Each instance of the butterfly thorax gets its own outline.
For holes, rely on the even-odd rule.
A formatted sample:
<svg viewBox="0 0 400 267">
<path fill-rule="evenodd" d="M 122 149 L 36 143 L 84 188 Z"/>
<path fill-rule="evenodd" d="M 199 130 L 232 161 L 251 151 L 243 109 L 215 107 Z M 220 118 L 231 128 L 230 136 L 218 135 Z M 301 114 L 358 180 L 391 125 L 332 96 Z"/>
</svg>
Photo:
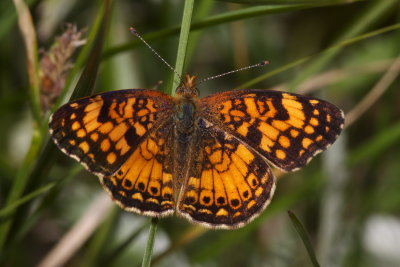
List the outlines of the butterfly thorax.
<svg viewBox="0 0 400 267">
<path fill-rule="evenodd" d="M 175 115 L 175 120 L 176 130 L 178 134 L 190 135 L 194 130 L 196 107 L 196 103 L 198 100 L 199 91 L 195 86 L 195 82 L 196 76 L 186 75 L 182 83 L 176 90 Z"/>
</svg>

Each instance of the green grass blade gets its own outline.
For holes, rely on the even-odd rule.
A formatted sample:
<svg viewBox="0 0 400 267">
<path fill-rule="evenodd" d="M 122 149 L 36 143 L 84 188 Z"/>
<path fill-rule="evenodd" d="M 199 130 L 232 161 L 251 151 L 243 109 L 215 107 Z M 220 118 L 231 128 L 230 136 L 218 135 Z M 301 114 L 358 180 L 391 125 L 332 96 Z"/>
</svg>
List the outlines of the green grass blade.
<svg viewBox="0 0 400 267">
<path fill-rule="evenodd" d="M 369 140 L 368 140 L 362 145 L 350 152 L 347 159 L 348 164 L 351 166 L 373 159 L 383 154 L 385 150 L 386 150 L 393 146 L 400 144 L 400 123 L 397 123 L 392 126 L 388 128 L 386 128 L 379 132 L 373 137 Z"/>
<path fill-rule="evenodd" d="M 70 99 L 71 100 L 79 98 L 93 94 L 94 90 L 94 86 L 97 74 L 98 68 L 100 63 L 102 50 L 105 40 L 111 13 L 111 8 L 112 0 L 106 0 L 104 8 L 104 14 L 103 18 L 101 22 L 100 29 L 95 39 L 93 44 L 85 67 L 82 74 L 79 79 Z"/>
<path fill-rule="evenodd" d="M 30 12 L 28 7 L 23 0 L 13 0 L 14 4 L 16 8 L 18 15 L 18 22 L 21 33 L 24 40 L 26 55 L 27 69 L 29 84 L 30 101 L 31 103 L 33 117 L 34 117 L 36 124 L 40 126 L 43 122 L 42 121 L 42 114 L 40 100 L 40 88 L 38 52 L 37 45 L 37 41 L 36 32 Z"/>
<path fill-rule="evenodd" d="M 8 250 L 15 250 L 14 248 L 20 243 L 29 231 L 37 222 L 54 202 L 56 201 L 58 196 L 59 196 L 61 191 L 77 174 L 83 170 L 83 166 L 77 165 L 71 168 L 69 172 L 64 179 L 60 179 L 54 182 L 54 186 L 53 186 L 48 190 L 44 192 L 45 196 L 39 202 L 36 209 L 30 214 L 28 219 L 24 223 L 21 227 L 18 228 L 12 241 L 7 244 Z M 44 189 L 46 185 L 41 188 Z M 47 185 L 53 184 L 52 182 Z"/>
<path fill-rule="evenodd" d="M 81 52 L 76 63 L 70 73 L 63 91 L 54 107 L 59 107 L 66 93 L 70 83 L 77 72 L 79 71 L 81 64 L 85 59 L 87 63 L 74 90 L 70 99 L 82 97 L 92 94 L 94 90 L 94 82 L 96 78 L 98 66 L 100 63 L 100 56 L 109 23 L 111 11 L 112 0 L 106 0 L 101 8 L 95 22 L 89 35 L 89 40 L 87 44 Z M 42 152 L 33 171 L 31 176 L 39 179 L 35 184 L 40 184 L 40 179 L 46 178 L 46 170 L 48 170 L 56 158 L 54 155 L 57 149 L 53 142 L 49 139 L 47 139 Z M 47 134 L 47 125 L 45 129 Z"/>
<path fill-rule="evenodd" d="M 34 130 L 34 135 L 32 136 L 32 140 L 27 155 L 26 155 L 22 165 L 18 171 L 13 184 L 10 192 L 7 198 L 6 206 L 13 206 L 18 200 L 23 193 L 24 189 L 25 189 L 29 179 L 29 175 L 33 167 L 33 162 L 35 162 L 37 156 L 40 150 L 42 142 L 42 138 L 38 130 Z M 14 217 L 10 217 L 0 222 L 0 253 L 3 252 L 6 241 L 10 234 L 10 230 L 14 221 Z"/>
<path fill-rule="evenodd" d="M 265 6 L 258 6 L 245 8 L 224 13 L 212 16 L 192 23 L 191 26 L 191 31 L 194 31 L 234 21 L 253 18 L 270 14 L 285 13 L 287 12 L 319 7 L 328 6 L 323 4 L 319 5 L 310 5 L 287 5 Z M 105 59 L 120 53 L 128 51 L 138 46 L 143 45 L 140 41 L 136 39 L 127 43 L 109 48 L 104 52 L 103 57 Z M 180 27 L 178 26 L 173 27 L 149 34 L 143 35 L 144 39 L 149 42 L 164 39 L 168 37 L 176 35 L 180 32 Z"/>
<path fill-rule="evenodd" d="M 195 52 L 199 42 L 200 36 L 202 32 L 199 30 L 194 32 L 192 30 L 190 33 L 186 56 L 186 65 L 190 66 L 190 62 Z M 196 21 L 196 20 L 207 16 L 215 5 L 215 1 L 211 0 L 204 0 L 200 2 L 199 2 L 194 11 L 193 20 Z"/>
<path fill-rule="evenodd" d="M 145 252 L 143 258 L 142 265 L 140 266 L 145 267 L 149 267 L 151 263 L 151 258 L 152 256 L 155 239 L 156 232 L 159 219 L 157 218 L 152 218 L 149 231 L 149 235 L 148 240 L 146 246 Z"/>
<path fill-rule="evenodd" d="M 106 0 L 101 8 L 101 12 L 98 21 L 100 24 L 94 27 L 96 29 L 95 36 L 92 43 L 88 45 L 90 47 L 86 65 L 71 96 L 71 100 L 92 94 L 94 90 L 94 84 L 96 79 L 98 67 L 100 63 L 100 57 L 103 45 L 105 41 L 108 26 L 110 19 L 112 0 Z M 48 169 L 51 164 L 54 160 L 54 154 L 57 148 L 55 146 L 49 139 L 47 142 L 35 168 L 35 170 L 32 174 L 33 177 L 42 178 L 42 180 L 45 176 L 43 172 Z M 34 183 L 38 185 L 38 180 Z"/>
<path fill-rule="evenodd" d="M 301 238 L 305 247 L 306 247 L 309 256 L 312 263 L 314 267 L 318 267 L 320 266 L 316 258 L 315 252 L 310 239 L 304 227 L 301 223 L 297 217 L 293 212 L 289 210 L 288 213 L 289 216 L 297 232 Z"/>
<path fill-rule="evenodd" d="M 107 218 L 104 221 L 98 228 L 91 239 L 86 250 L 85 257 L 82 266 L 86 266 L 88 267 L 93 266 L 93 267 L 105 264 L 101 260 L 100 262 L 100 257 L 103 253 L 104 248 L 107 247 L 107 243 L 110 239 L 111 234 L 114 232 L 113 228 L 115 227 L 117 219 L 120 213 L 121 209 L 120 210 L 118 206 L 114 206 Z"/>
<path fill-rule="evenodd" d="M 55 183 L 53 182 L 51 183 L 49 183 L 21 198 L 17 201 L 13 202 L 12 205 L 7 206 L 0 210 L 0 218 L 8 215 L 18 207 L 21 205 L 26 203 L 48 191 L 55 186 Z"/>
<path fill-rule="evenodd" d="M 14 25 L 17 19 L 17 14 L 13 5 L 11 1 L 1 1 L 0 8 L 0 39 L 3 39 L 10 31 Z M 38 2 L 38 0 L 26 0 L 25 2 L 27 6 L 31 7 L 32 6 Z"/>
<path fill-rule="evenodd" d="M 387 13 L 392 11 L 399 2 L 396 0 L 387 0 L 385 1 L 371 1 L 367 7 L 357 16 L 349 27 L 341 33 L 334 43 L 339 43 L 344 40 L 352 38 L 364 32 L 372 25 L 382 18 Z M 325 53 L 314 59 L 312 63 L 304 69 L 301 72 L 289 85 L 289 91 L 291 91 L 300 83 L 312 75 L 319 71 L 324 67 L 341 51 L 341 47 L 337 47 L 334 49 L 332 49 Z"/>
<path fill-rule="evenodd" d="M 106 266 L 111 265 L 114 259 L 119 258 L 117 257 L 121 254 L 128 248 L 132 241 L 134 241 L 142 232 L 144 230 L 148 227 L 148 223 L 145 223 L 138 228 L 133 231 L 132 232 L 129 236 L 113 249 L 104 256 L 101 262 Z"/>
<path fill-rule="evenodd" d="M 73 99 L 83 97 L 92 94 L 94 90 L 94 83 L 96 79 L 98 67 L 100 63 L 100 56 L 105 39 L 109 21 L 110 19 L 112 0 L 107 0 L 102 7 L 100 15 L 96 21 L 100 24 L 94 26 L 94 30 L 91 34 L 95 35 L 93 42 L 88 44 L 88 54 L 84 51 L 82 51 L 80 58 L 85 58 L 87 55 L 87 63 L 79 79 L 70 99 Z M 33 177 L 39 177 L 37 178 L 45 177 L 42 172 L 49 168 L 54 159 L 54 154 L 57 148 L 55 146 L 49 139 L 47 142 L 42 153 L 34 172 L 32 174 Z"/>
<path fill-rule="evenodd" d="M 259 76 L 242 84 L 237 87 L 242 89 L 251 87 L 265 80 L 285 71 L 289 70 L 310 60 L 315 56 L 326 53 L 328 53 L 333 50 L 340 49 L 345 47 L 370 38 L 378 36 L 384 33 L 400 29 L 400 22 L 380 29 L 369 32 L 365 34 L 348 39 L 338 43 L 314 55 L 307 56 L 294 61 L 287 64 L 283 66 Z"/>
<path fill-rule="evenodd" d="M 314 4 L 318 5 L 322 3 L 327 4 L 348 4 L 349 2 L 348 0 L 219 0 L 217 1 L 226 2 L 230 2 L 242 4 L 250 4 L 267 5 L 288 4 Z M 350 2 L 356 2 L 364 1 L 366 0 L 354 0 Z"/>
<path fill-rule="evenodd" d="M 185 1 L 181 27 L 180 37 L 178 46 L 177 57 L 175 67 L 175 71 L 182 76 L 182 72 L 184 67 L 188 41 L 190 30 L 192 16 L 194 3 L 194 0 Z M 175 95 L 175 90 L 179 85 L 182 81 L 178 77 L 174 77 L 173 84 L 170 88 L 169 95 Z"/>
<path fill-rule="evenodd" d="M 105 23 L 104 19 L 105 14 L 111 13 L 111 4 L 108 6 L 102 6 L 92 26 L 87 39 L 87 45 L 83 46 L 83 47 L 67 78 L 65 85 L 62 92 L 58 98 L 52 109 L 53 113 L 63 102 L 65 97 L 68 93 L 70 89 L 76 89 L 74 88 L 70 88 L 72 83 L 76 76 L 82 68 L 83 66 L 87 65 L 88 58 L 92 48 L 95 46 L 94 43 L 101 30 L 101 27 L 104 27 Z"/>
<path fill-rule="evenodd" d="M 40 184 L 41 179 L 44 179 L 44 175 L 40 175 L 47 172 L 48 168 L 46 168 L 47 164 L 45 160 L 39 160 L 45 158 L 50 159 L 53 157 L 50 155 L 52 147 L 47 150 L 45 148 L 44 152 L 49 154 L 41 153 L 41 157 L 38 161 L 37 159 L 43 143 L 41 136 L 45 135 L 42 131 L 47 127 L 43 127 L 40 132 L 39 130 L 34 131 L 31 147 L 24 162 L 24 164 L 20 169 L 8 199 L 7 206 L 12 205 L 23 193 L 25 188 L 27 188 L 27 193 L 34 191 Z M 103 16 L 102 25 L 93 46 L 88 65 L 83 72 L 75 90 L 72 97 L 78 97 L 83 96 L 92 90 L 94 85 L 95 77 L 100 59 L 102 45 L 104 40 L 110 13 L 111 0 L 106 0 L 104 3 L 105 6 Z M 18 229 L 22 227 L 21 224 L 24 224 L 26 220 L 26 215 L 29 209 L 29 202 L 27 205 L 23 205 L 17 209 L 16 215 L 3 222 L 0 228 L 0 251 L 2 251 L 4 243 L 11 233 L 10 234 L 11 225 L 15 225 L 14 229 Z M 33 182 L 31 177 L 37 177 L 38 179 Z M 39 166 L 34 164 L 40 162 L 44 164 Z"/>
<path fill-rule="evenodd" d="M 201 226 L 195 225 L 193 225 L 182 233 L 177 240 L 173 241 L 169 248 L 160 254 L 156 256 L 153 260 L 153 264 L 156 264 L 166 257 L 174 253 L 178 250 L 195 241 L 195 240 L 209 231 L 208 229 Z"/>
<path fill-rule="evenodd" d="M 194 0 L 185 1 L 182 19 L 181 25 L 181 29 L 178 47 L 177 57 L 175 70 L 176 70 L 178 74 L 182 75 L 183 65 L 184 67 L 185 58 L 190 30 L 193 8 L 194 4 Z M 149 236 L 145 252 L 142 263 L 142 267 L 146 267 L 150 266 L 153 248 L 157 227 L 158 219 L 153 217 L 150 227 Z M 174 89 L 178 86 L 174 84 L 181 81 L 175 79 L 173 85 L 169 87 L 170 89 L 169 94 L 174 94 Z"/>
</svg>

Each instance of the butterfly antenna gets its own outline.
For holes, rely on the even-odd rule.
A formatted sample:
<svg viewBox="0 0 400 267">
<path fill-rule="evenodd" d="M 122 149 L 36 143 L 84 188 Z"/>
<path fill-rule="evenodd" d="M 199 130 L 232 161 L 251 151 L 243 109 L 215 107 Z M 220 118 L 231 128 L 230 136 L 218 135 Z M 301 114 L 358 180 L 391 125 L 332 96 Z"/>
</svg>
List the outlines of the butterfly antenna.
<svg viewBox="0 0 400 267">
<path fill-rule="evenodd" d="M 174 72 L 177 77 L 182 81 L 182 78 L 172 66 L 165 60 L 149 45 L 141 36 L 136 30 L 135 28 L 131 27 L 129 29 L 131 33 L 144 43 L 163 63 Z"/>
<path fill-rule="evenodd" d="M 224 73 L 217 75 L 204 79 L 197 83 L 196 84 L 198 85 L 204 82 L 217 78 L 221 77 L 234 73 L 245 70 L 256 67 L 264 66 L 270 63 L 268 62 L 270 61 L 263 61 L 259 63 L 249 66 L 234 70 Z"/>
</svg>

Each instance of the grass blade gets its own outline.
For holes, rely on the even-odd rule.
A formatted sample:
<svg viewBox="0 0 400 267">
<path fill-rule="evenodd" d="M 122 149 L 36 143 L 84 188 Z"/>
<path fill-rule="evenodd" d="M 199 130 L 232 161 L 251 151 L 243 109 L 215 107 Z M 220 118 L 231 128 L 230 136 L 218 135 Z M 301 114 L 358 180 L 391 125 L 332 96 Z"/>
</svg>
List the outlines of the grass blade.
<svg viewBox="0 0 400 267">
<path fill-rule="evenodd" d="M 145 223 L 136 229 L 124 240 L 117 246 L 105 255 L 103 259 L 101 261 L 104 266 L 112 265 L 111 264 L 114 259 L 115 259 L 127 249 L 133 240 L 134 240 L 141 234 L 144 229 L 148 227 L 148 223 Z M 155 263 L 153 260 L 153 264 Z"/>
<path fill-rule="evenodd" d="M 259 6 L 244 8 L 208 17 L 204 19 L 191 23 L 191 31 L 194 31 L 234 21 L 253 18 L 264 15 L 282 13 L 299 10 L 329 6 L 325 4 L 315 5 L 308 5 L 286 5 L 264 6 Z M 112 47 L 105 51 L 103 55 L 103 59 L 106 59 L 117 54 L 128 51 L 143 44 L 138 40 L 134 40 L 124 44 Z M 156 32 L 144 35 L 143 38 L 148 42 L 164 39 L 167 37 L 177 35 L 180 31 L 180 26 L 173 27 Z"/>
<path fill-rule="evenodd" d="M 159 219 L 157 218 L 152 218 L 149 231 L 149 235 L 148 240 L 146 246 L 145 252 L 143 258 L 142 265 L 140 266 L 145 267 L 149 267 L 151 263 L 151 258 L 152 256 L 155 239 L 156 232 Z"/>
<path fill-rule="evenodd" d="M 17 10 L 18 16 L 18 22 L 21 33 L 24 40 L 25 47 L 26 53 L 27 69 L 29 81 L 30 97 L 31 102 L 32 106 L 32 113 L 34 117 L 37 124 L 40 125 L 42 124 L 40 101 L 39 71 L 38 56 L 36 34 L 35 28 L 33 24 L 32 17 L 30 13 L 29 9 L 25 3 L 21 0 L 13 0 L 15 6 Z"/>
<path fill-rule="evenodd" d="M 8 197 L 7 206 L 12 205 L 23 194 L 25 187 L 27 193 L 32 192 L 39 186 L 46 175 L 43 175 L 49 170 L 47 163 L 52 161 L 55 146 L 48 143 L 38 160 L 37 159 L 43 143 L 42 137 L 47 133 L 47 127 L 42 127 L 39 129 L 34 130 L 34 134 L 31 145 L 23 165 L 20 169 L 14 182 L 12 190 Z M 73 94 L 73 97 L 79 97 L 89 93 L 93 88 L 98 66 L 100 62 L 101 49 L 104 42 L 106 29 L 108 24 L 112 0 L 104 0 L 103 18 L 99 32 L 95 41 L 89 58 L 89 62 L 82 75 Z M 2 222 L 0 229 L 0 251 L 2 251 L 5 242 L 7 238 L 11 238 L 10 231 L 12 224 L 14 229 L 20 229 L 22 224 L 26 223 L 26 215 L 29 209 L 29 203 L 18 208 L 15 215 L 11 218 Z M 31 177 L 39 177 L 33 182 Z"/>
<path fill-rule="evenodd" d="M 184 67 L 186 51 L 187 51 L 187 47 L 190 30 L 192 14 L 193 12 L 194 0 L 185 1 L 181 27 L 180 36 L 178 47 L 177 56 L 175 67 L 175 71 L 182 76 L 182 72 Z M 174 77 L 173 83 L 170 87 L 170 91 L 168 92 L 171 96 L 175 94 L 175 90 L 179 85 L 181 81 L 180 81 L 179 77 Z"/>
<path fill-rule="evenodd" d="M 33 126 L 33 134 L 29 150 L 24 159 L 22 166 L 18 171 L 10 192 L 7 197 L 6 204 L 7 207 L 13 206 L 15 202 L 19 199 L 27 185 L 29 178 L 29 174 L 32 169 L 37 154 L 39 153 L 42 142 L 42 136 L 40 132 L 40 125 L 42 125 L 39 95 L 38 57 L 36 35 L 31 15 L 29 9 L 22 0 L 14 0 L 14 4 L 17 10 L 19 27 L 24 40 L 26 53 L 27 69 L 29 81 L 30 98 L 32 105 L 32 113 L 36 123 Z M 9 237 L 14 218 L 11 217 L 1 222 L 0 229 L 0 252 L 2 252 L 7 239 Z"/>
<path fill-rule="evenodd" d="M 339 43 L 344 40 L 352 38 L 362 33 L 384 16 L 387 13 L 393 10 L 394 6 L 398 4 L 398 0 L 388 0 L 386 1 L 373 1 L 357 16 L 355 18 L 351 25 L 349 25 L 347 29 L 343 31 L 334 43 Z M 336 47 L 335 49 L 331 49 L 329 52 L 325 53 L 314 59 L 312 63 L 304 69 L 302 71 L 300 75 L 293 80 L 289 86 L 289 91 L 291 91 L 290 88 L 294 88 L 300 83 L 323 68 L 325 66 L 341 51 L 341 47 Z"/>
<path fill-rule="evenodd" d="M 112 0 L 106 0 L 104 6 L 104 15 L 100 25 L 98 33 L 95 38 L 85 67 L 82 74 L 79 79 L 70 99 L 71 100 L 86 96 L 93 94 L 94 90 L 94 86 L 101 57 L 102 49 L 104 44 L 109 22 L 110 18 Z"/>
<path fill-rule="evenodd" d="M 297 232 L 301 238 L 305 247 L 306 247 L 308 253 L 311 261 L 314 267 L 318 267 L 320 266 L 316 258 L 316 256 L 310 239 L 304 227 L 293 212 L 289 210 L 288 213 L 289 216 Z"/>
<path fill-rule="evenodd" d="M 248 88 L 256 84 L 274 76 L 284 71 L 289 70 L 310 60 L 315 56 L 326 53 L 329 53 L 330 51 L 345 47 L 356 43 L 366 39 L 378 36 L 384 33 L 400 29 L 400 22 L 377 30 L 375 30 L 367 33 L 356 37 L 345 40 L 325 49 L 320 52 L 316 54 L 304 57 L 289 63 L 276 69 L 259 76 L 240 85 L 236 88 Z"/>
<path fill-rule="evenodd" d="M 4 208 L 0 210 L 0 217 L 4 217 L 8 215 L 18 207 L 23 204 L 27 202 L 48 191 L 55 186 L 55 183 L 49 183 L 44 186 L 19 199 L 19 200 L 12 203 L 12 205 L 4 207 Z"/>
<path fill-rule="evenodd" d="M 185 2 L 182 19 L 181 26 L 181 31 L 179 40 L 177 56 L 175 69 L 178 74 L 182 75 L 182 72 L 185 60 L 185 55 L 186 55 L 188 39 L 189 35 L 194 3 L 194 0 L 187 0 Z M 153 217 L 150 227 L 150 231 L 144 256 L 143 258 L 142 267 L 146 267 L 150 266 L 153 249 L 157 227 L 158 219 Z M 169 94 L 174 94 L 175 90 L 174 89 L 179 85 L 174 85 L 181 81 L 178 81 L 175 79 L 179 77 L 175 77 L 173 84 L 170 88 Z"/>
<path fill-rule="evenodd" d="M 347 4 L 351 1 L 345 0 L 219 0 L 217 1 L 226 2 L 230 2 L 242 4 L 256 4 L 261 5 L 292 4 L 317 4 L 317 5 L 322 3 L 327 4 Z M 366 0 L 354 0 L 350 2 L 357 2 L 364 1 Z"/>
<path fill-rule="evenodd" d="M 359 146 L 349 153 L 347 159 L 347 163 L 351 166 L 374 159 L 383 154 L 385 150 L 389 149 L 389 148 L 400 144 L 400 123 L 398 122 L 390 127 L 386 128 L 375 134 L 375 136 L 364 142 L 364 144 Z"/>
<path fill-rule="evenodd" d="M 104 221 L 97 229 L 90 241 L 87 247 L 84 260 L 83 261 L 82 266 L 96 266 L 103 265 L 104 267 L 104 262 L 100 260 L 100 256 L 110 240 L 111 235 L 114 231 L 118 217 L 121 211 L 118 206 L 114 206 L 111 211 L 108 217 Z"/>
</svg>

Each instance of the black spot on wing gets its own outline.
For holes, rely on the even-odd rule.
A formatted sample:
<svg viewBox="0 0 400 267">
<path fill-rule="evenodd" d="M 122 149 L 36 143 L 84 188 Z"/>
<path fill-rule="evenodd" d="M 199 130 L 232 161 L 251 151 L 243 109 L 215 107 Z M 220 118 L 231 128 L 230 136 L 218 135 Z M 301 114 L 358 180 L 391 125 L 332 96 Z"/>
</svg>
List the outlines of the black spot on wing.
<svg viewBox="0 0 400 267">
<path fill-rule="evenodd" d="M 104 100 L 103 104 L 100 111 L 99 115 L 97 119 L 98 122 L 103 123 L 104 123 L 110 120 L 109 115 L 109 110 L 111 103 L 111 101 L 108 101 Z"/>
<path fill-rule="evenodd" d="M 128 145 L 133 147 L 137 145 L 136 144 L 137 140 L 141 137 L 136 133 L 136 131 L 134 127 L 130 127 L 126 132 L 124 136 L 128 144 Z"/>
</svg>

